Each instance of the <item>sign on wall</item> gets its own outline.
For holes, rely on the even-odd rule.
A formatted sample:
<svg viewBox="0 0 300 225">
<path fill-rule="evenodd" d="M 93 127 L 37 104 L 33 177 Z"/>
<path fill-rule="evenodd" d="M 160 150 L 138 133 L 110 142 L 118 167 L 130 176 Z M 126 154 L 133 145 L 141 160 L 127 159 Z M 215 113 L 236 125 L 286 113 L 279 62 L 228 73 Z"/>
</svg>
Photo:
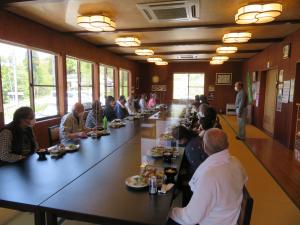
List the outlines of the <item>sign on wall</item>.
<svg viewBox="0 0 300 225">
<path fill-rule="evenodd" d="M 292 102 L 293 102 L 294 98 L 294 93 L 295 83 L 295 79 L 292 79 L 290 85 L 290 92 L 289 101 Z"/>
<path fill-rule="evenodd" d="M 216 85 L 231 85 L 232 83 L 232 73 L 216 73 Z"/>
<path fill-rule="evenodd" d="M 282 102 L 283 103 L 288 103 L 289 99 L 290 91 L 290 80 L 286 80 L 288 81 L 284 81 L 283 86 Z"/>
</svg>

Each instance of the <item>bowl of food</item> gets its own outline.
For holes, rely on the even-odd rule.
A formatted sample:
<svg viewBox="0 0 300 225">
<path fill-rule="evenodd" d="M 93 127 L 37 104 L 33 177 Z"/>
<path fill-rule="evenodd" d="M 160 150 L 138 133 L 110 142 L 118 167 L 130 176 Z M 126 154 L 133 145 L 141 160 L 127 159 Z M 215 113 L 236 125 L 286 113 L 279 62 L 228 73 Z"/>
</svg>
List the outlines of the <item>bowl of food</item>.
<svg viewBox="0 0 300 225">
<path fill-rule="evenodd" d="M 164 170 L 164 172 L 167 178 L 167 183 L 174 183 L 175 181 L 175 177 L 177 173 L 177 169 L 173 167 L 166 167 Z"/>
<path fill-rule="evenodd" d="M 157 146 L 153 147 L 148 153 L 148 156 L 150 156 L 154 158 L 159 158 L 163 157 L 163 153 L 165 149 L 163 146 Z"/>
<path fill-rule="evenodd" d="M 39 158 L 37 159 L 42 160 L 46 160 L 47 158 L 46 159 L 47 149 L 40 149 L 36 152 L 39 156 Z"/>
<path fill-rule="evenodd" d="M 169 151 L 164 151 L 163 154 L 163 158 L 164 162 L 169 163 L 173 162 L 172 161 L 173 153 Z"/>
</svg>

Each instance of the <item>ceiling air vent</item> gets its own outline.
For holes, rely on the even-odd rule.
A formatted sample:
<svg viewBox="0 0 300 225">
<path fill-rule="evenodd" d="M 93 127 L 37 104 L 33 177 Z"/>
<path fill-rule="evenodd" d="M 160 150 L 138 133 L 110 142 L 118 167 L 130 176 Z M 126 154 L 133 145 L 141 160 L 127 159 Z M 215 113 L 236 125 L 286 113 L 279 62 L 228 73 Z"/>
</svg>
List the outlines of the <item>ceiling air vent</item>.
<svg viewBox="0 0 300 225">
<path fill-rule="evenodd" d="M 194 20 L 199 19 L 199 0 L 181 0 L 177 1 L 172 1 L 152 3 L 145 3 L 137 4 L 138 8 L 147 19 L 147 20 L 151 22 L 168 21 L 190 21 Z"/>
<path fill-rule="evenodd" d="M 180 55 L 176 58 L 181 59 L 186 59 L 184 60 L 191 59 L 196 59 L 199 57 L 196 55 L 187 54 L 185 55 Z"/>
</svg>

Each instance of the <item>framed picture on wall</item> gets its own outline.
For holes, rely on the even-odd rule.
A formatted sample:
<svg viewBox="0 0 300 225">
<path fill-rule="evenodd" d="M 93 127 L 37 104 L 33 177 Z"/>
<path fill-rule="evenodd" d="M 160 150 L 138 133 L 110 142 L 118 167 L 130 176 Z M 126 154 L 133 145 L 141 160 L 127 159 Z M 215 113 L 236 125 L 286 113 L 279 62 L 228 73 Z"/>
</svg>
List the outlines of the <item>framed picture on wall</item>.
<svg viewBox="0 0 300 225">
<path fill-rule="evenodd" d="M 216 73 L 216 85 L 232 85 L 232 73 Z"/>
<path fill-rule="evenodd" d="M 152 90 L 154 92 L 158 92 L 167 91 L 167 86 L 165 85 L 152 85 L 151 91 Z"/>
<path fill-rule="evenodd" d="M 284 46 L 283 49 L 283 59 L 286 59 L 290 57 L 291 48 L 291 44 L 288 44 Z"/>
</svg>

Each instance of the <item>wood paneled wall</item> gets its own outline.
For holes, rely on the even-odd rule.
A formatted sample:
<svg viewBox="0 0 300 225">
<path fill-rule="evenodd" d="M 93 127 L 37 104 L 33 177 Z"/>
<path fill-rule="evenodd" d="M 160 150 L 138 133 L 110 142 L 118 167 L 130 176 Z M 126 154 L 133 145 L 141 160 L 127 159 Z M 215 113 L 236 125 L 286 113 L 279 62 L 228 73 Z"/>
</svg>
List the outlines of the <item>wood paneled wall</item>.
<svg viewBox="0 0 300 225">
<path fill-rule="evenodd" d="M 141 87 L 139 92 L 151 93 L 152 78 L 154 75 L 159 76 L 159 83 L 155 83 L 158 84 L 167 85 L 167 92 L 162 95 L 162 101 L 167 103 L 171 103 L 173 98 L 173 73 L 205 73 L 205 94 L 208 95 L 208 88 L 210 84 L 215 86 L 215 100 L 211 101 L 211 105 L 215 107 L 218 111 L 222 110 L 222 112 L 225 112 L 226 104 L 235 102 L 235 98 L 234 83 L 242 78 L 242 63 L 238 62 L 226 62 L 222 65 L 210 65 L 209 62 L 189 62 L 185 63 L 170 63 L 166 66 L 157 66 L 153 64 L 144 64 L 142 70 L 143 71 L 141 79 Z M 216 78 L 216 73 L 232 73 L 232 85 L 215 85 Z"/>
<path fill-rule="evenodd" d="M 252 72 L 256 71 L 260 74 L 261 86 L 261 94 L 264 95 L 265 82 L 264 82 L 267 70 L 273 69 L 284 70 L 284 80 L 288 80 L 295 79 L 297 71 L 296 69 L 297 65 L 300 61 L 300 30 L 286 37 L 283 42 L 276 44 L 270 46 L 260 53 L 256 55 L 243 64 L 243 80 L 246 81 L 246 74 L 248 70 L 252 75 Z M 275 123 L 274 138 L 278 139 L 281 143 L 290 148 L 293 148 L 294 136 L 295 112 L 295 102 L 300 100 L 300 99 L 295 98 L 294 104 L 290 102 L 283 105 L 281 112 L 276 112 L 275 119 Z M 259 104 L 259 108 L 254 106 L 254 126 L 262 127 L 263 108 L 264 106 L 263 104 Z M 283 60 L 283 47 L 288 44 L 291 44 L 291 54 L 289 58 Z M 297 96 L 300 88 L 300 84 L 299 79 L 295 83 L 295 96 Z"/>
</svg>

